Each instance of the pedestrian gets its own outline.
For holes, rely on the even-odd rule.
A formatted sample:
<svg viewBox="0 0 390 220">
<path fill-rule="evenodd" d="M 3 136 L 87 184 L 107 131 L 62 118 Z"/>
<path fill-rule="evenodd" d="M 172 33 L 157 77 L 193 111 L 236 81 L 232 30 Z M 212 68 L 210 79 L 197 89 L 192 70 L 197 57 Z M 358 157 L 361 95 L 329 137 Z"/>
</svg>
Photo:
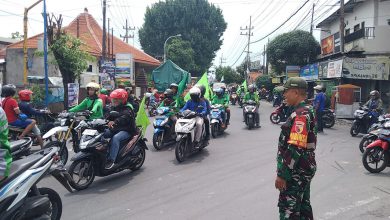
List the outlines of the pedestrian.
<svg viewBox="0 0 390 220">
<path fill-rule="evenodd" d="M 312 106 L 305 103 L 307 86 L 306 81 L 298 77 L 290 77 L 285 84 L 284 97 L 288 105 L 293 107 L 293 111 L 286 121 L 281 127 L 281 131 L 278 144 L 277 163 L 277 176 L 275 182 L 275 186 L 280 192 L 278 203 L 280 219 L 313 219 L 312 208 L 310 204 L 310 183 L 316 171 L 316 164 L 314 151 L 316 147 L 315 115 Z"/>
<path fill-rule="evenodd" d="M 317 131 L 319 132 L 323 132 L 323 121 L 322 116 L 323 118 L 323 112 L 325 107 L 326 97 L 323 91 L 323 87 L 320 85 L 318 85 L 314 87 L 315 93 L 316 91 L 315 98 L 313 104 L 314 108 L 315 108 L 317 124 Z"/>
</svg>

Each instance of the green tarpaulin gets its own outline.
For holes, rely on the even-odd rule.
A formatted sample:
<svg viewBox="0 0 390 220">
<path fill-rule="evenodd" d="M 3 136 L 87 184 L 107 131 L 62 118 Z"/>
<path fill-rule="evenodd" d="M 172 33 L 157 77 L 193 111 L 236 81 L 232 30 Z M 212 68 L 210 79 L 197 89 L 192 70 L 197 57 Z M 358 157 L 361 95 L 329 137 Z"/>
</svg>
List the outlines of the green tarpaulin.
<svg viewBox="0 0 390 220">
<path fill-rule="evenodd" d="M 162 64 L 152 72 L 152 79 L 154 82 L 156 89 L 160 92 L 162 92 L 169 87 L 170 84 L 173 83 L 179 84 L 182 80 L 183 79 L 187 77 L 188 81 L 187 83 L 190 83 L 191 77 L 189 73 L 181 68 L 170 60 L 167 60 L 166 62 Z"/>
</svg>

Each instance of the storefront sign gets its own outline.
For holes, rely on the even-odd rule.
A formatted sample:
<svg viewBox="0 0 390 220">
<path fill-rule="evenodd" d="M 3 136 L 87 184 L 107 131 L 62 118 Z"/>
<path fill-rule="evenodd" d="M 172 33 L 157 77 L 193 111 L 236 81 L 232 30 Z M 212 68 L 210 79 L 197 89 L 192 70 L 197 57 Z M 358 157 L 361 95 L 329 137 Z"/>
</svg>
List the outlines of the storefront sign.
<svg viewBox="0 0 390 220">
<path fill-rule="evenodd" d="M 328 63 L 330 62 L 326 61 L 324 62 L 319 63 L 318 67 L 319 71 L 319 77 L 320 79 L 325 78 L 327 78 L 328 67 Z"/>
<path fill-rule="evenodd" d="M 77 105 L 78 104 L 79 90 L 79 84 L 77 83 L 68 83 L 68 107 L 72 107 Z"/>
<path fill-rule="evenodd" d="M 328 65 L 327 77 L 325 78 L 340 78 L 342 74 L 342 69 L 343 61 L 341 58 L 340 60 L 332 61 L 329 62 Z"/>
<path fill-rule="evenodd" d="M 287 78 L 294 77 L 299 77 L 300 70 L 300 66 L 286 66 L 286 74 Z"/>
<path fill-rule="evenodd" d="M 332 35 L 328 37 L 321 40 L 321 47 L 322 55 L 325 55 L 330 54 L 334 52 L 334 36 Z"/>
<path fill-rule="evenodd" d="M 272 79 L 272 83 L 275 84 L 279 84 L 281 81 L 279 77 L 273 77 Z"/>
<path fill-rule="evenodd" d="M 360 79 L 381 80 L 389 80 L 389 73 L 390 59 L 385 57 L 374 57 L 372 58 L 345 58 L 343 64 L 343 77 L 348 78 Z"/>
<path fill-rule="evenodd" d="M 300 77 L 305 79 L 306 80 L 313 80 L 318 79 L 319 72 L 318 65 L 319 64 L 311 64 L 309 65 L 303 66 L 300 70 Z"/>
<path fill-rule="evenodd" d="M 133 78 L 133 71 L 134 73 L 133 64 L 133 58 L 131 54 L 116 54 L 116 65 L 115 74 L 116 78 Z"/>
</svg>

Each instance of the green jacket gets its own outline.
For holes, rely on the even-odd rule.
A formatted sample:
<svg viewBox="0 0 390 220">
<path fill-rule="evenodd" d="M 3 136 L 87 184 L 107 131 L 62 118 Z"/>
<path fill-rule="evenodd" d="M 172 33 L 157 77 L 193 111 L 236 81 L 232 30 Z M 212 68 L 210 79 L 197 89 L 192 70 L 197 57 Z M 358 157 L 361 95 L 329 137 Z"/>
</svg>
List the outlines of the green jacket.
<svg viewBox="0 0 390 220">
<path fill-rule="evenodd" d="M 244 102 L 251 100 L 255 101 L 257 105 L 258 103 L 259 105 L 259 97 L 257 93 L 255 92 L 253 93 L 247 92 L 244 97 Z"/>
<path fill-rule="evenodd" d="M 12 159 L 10 145 L 8 139 L 8 124 L 7 120 L 6 115 L 3 109 L 0 106 L 0 176 L 3 177 L 7 177 L 9 174 L 10 167 L 12 162 Z"/>
<path fill-rule="evenodd" d="M 70 109 L 69 112 L 78 112 L 87 110 L 91 111 L 92 115 L 91 113 L 90 119 L 99 119 L 103 118 L 103 104 L 101 99 L 96 99 L 95 101 L 87 97 L 78 105 Z"/>
<path fill-rule="evenodd" d="M 175 102 L 176 100 L 176 107 L 180 109 L 183 107 L 184 107 L 185 104 L 184 97 L 182 97 L 182 96 L 178 94 L 174 96 L 173 99 Z"/>
<path fill-rule="evenodd" d="M 212 105 L 219 104 L 223 105 L 223 106 L 227 107 L 229 103 L 224 96 L 220 98 L 216 95 L 215 94 L 212 98 L 212 102 L 211 103 Z"/>
</svg>

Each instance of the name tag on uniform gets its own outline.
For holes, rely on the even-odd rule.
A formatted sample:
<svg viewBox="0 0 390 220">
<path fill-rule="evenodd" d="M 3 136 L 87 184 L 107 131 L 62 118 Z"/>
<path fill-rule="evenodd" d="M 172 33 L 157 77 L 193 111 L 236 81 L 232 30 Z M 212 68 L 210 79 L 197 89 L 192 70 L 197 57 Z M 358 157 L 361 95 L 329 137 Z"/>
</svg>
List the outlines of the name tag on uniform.
<svg viewBox="0 0 390 220">
<path fill-rule="evenodd" d="M 302 148 L 307 148 L 307 139 L 308 135 L 307 126 L 307 118 L 304 116 L 298 116 L 298 114 L 295 118 L 293 125 L 291 129 L 290 135 L 288 141 L 288 143 L 299 147 Z"/>
</svg>

